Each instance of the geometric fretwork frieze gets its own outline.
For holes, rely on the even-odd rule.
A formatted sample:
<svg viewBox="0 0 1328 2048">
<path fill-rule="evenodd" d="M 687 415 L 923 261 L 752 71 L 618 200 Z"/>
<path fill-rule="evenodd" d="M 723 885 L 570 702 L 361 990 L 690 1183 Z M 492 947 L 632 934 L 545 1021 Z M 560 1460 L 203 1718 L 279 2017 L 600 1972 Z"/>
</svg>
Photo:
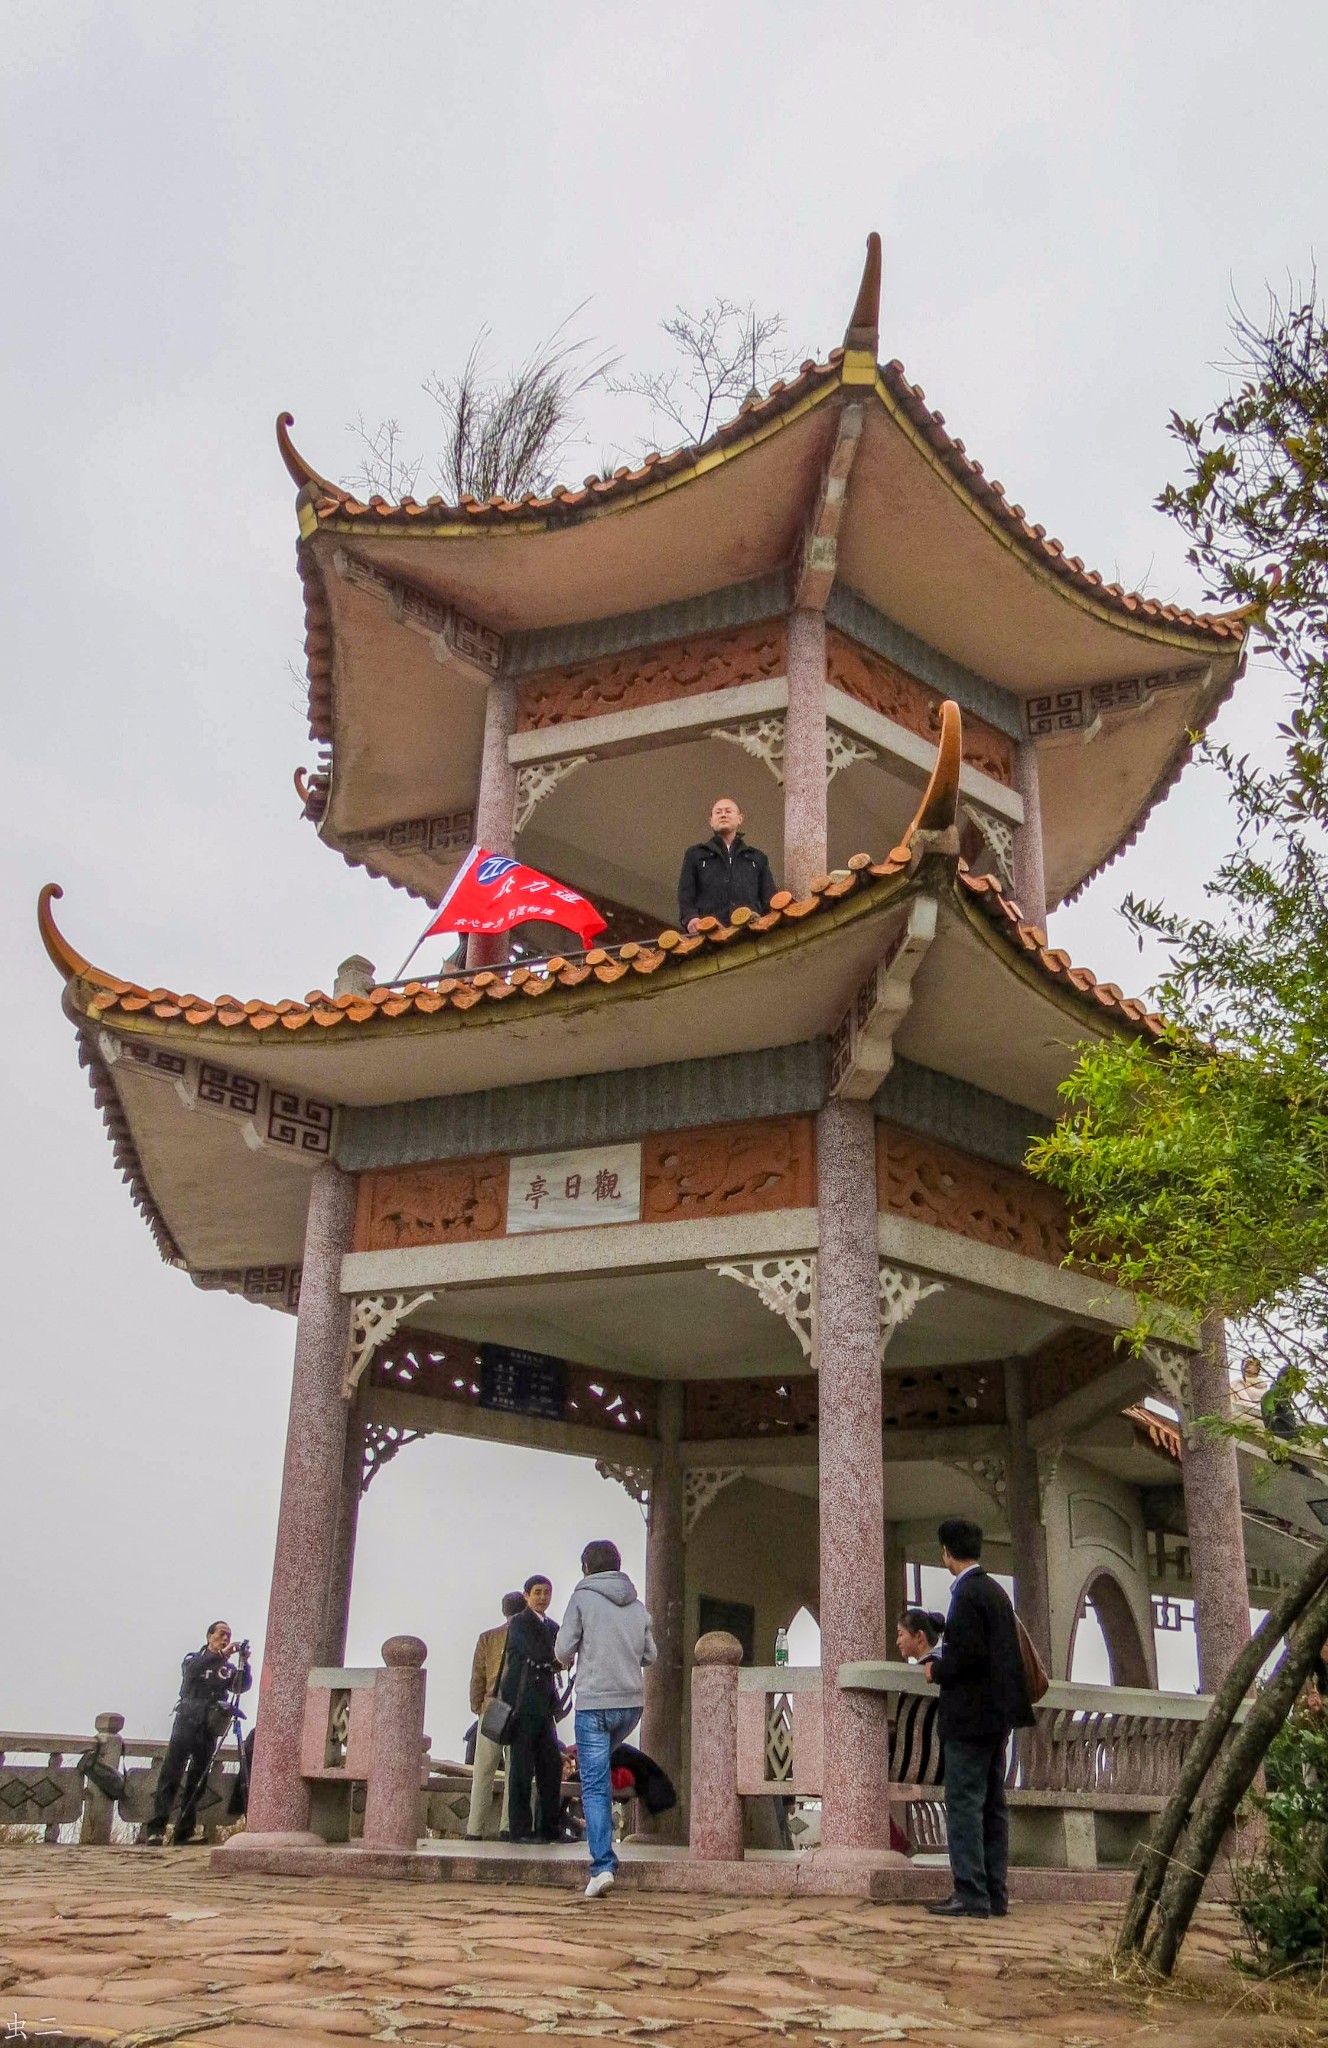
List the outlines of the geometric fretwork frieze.
<svg viewBox="0 0 1328 2048">
<path fill-rule="evenodd" d="M 700 1517 L 720 1492 L 743 1476 L 740 1468 L 688 1468 L 684 1475 L 683 1522 L 684 1541 L 690 1537 Z"/>
<path fill-rule="evenodd" d="M 310 1168 L 331 1157 L 336 1113 L 334 1105 L 234 1071 L 213 1060 L 201 1059 L 103 1030 L 98 1033 L 98 1049 L 107 1066 L 170 1084 L 186 1109 L 231 1121 L 249 1149 L 280 1154 Z"/>
</svg>

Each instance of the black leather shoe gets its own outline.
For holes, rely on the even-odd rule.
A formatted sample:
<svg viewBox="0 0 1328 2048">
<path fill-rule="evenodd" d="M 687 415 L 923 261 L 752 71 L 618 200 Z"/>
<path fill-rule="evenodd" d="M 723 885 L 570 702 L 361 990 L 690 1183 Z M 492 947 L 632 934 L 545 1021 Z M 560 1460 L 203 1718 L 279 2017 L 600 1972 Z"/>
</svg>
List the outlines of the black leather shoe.
<svg viewBox="0 0 1328 2048">
<path fill-rule="evenodd" d="M 997 1917 L 1002 1918 L 1008 1916 L 1008 1902 L 992 1903 L 990 1910 L 991 1917 Z"/>
<path fill-rule="evenodd" d="M 929 1914 L 938 1917 L 963 1917 L 986 1918 L 991 1917 L 989 1906 L 971 1903 L 953 1895 L 946 1900 L 928 1903 L 925 1909 Z"/>
</svg>

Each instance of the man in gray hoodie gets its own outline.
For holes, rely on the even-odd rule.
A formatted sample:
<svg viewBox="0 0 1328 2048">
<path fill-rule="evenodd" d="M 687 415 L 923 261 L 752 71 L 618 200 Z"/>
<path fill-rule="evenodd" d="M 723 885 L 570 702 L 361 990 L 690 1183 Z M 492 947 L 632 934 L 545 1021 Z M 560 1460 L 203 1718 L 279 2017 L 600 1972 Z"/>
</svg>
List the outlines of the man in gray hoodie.
<svg viewBox="0 0 1328 2048">
<path fill-rule="evenodd" d="M 577 1661 L 575 1731 L 579 1775 L 592 1872 L 585 1896 L 593 1899 L 612 1888 L 618 1863 L 612 1844 L 611 1754 L 637 1724 L 643 1707 L 642 1670 L 657 1661 L 650 1617 L 621 1565 L 620 1552 L 610 1541 L 595 1541 L 586 1546 L 581 1559 L 583 1576 L 573 1593 L 556 1640 L 555 1655 L 564 1667 Z"/>
</svg>

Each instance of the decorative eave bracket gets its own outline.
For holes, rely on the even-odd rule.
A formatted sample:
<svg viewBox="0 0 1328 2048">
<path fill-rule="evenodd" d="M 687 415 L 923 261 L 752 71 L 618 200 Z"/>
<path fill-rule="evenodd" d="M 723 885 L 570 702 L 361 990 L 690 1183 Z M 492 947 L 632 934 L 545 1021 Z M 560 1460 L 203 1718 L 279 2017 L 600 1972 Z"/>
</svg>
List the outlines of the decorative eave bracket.
<svg viewBox="0 0 1328 2048">
<path fill-rule="evenodd" d="M 938 902 L 931 896 L 917 896 L 910 905 L 907 916 L 882 960 L 868 973 L 832 1037 L 830 1086 L 832 1094 L 850 1100 L 870 1100 L 892 1069 L 894 1035 L 913 1002 L 913 982 L 935 938 L 938 920 Z"/>
<path fill-rule="evenodd" d="M 752 1289 L 765 1307 L 785 1321 L 814 1371 L 819 1368 L 817 1321 L 817 1254 L 810 1253 L 752 1261 L 710 1262 L 706 1269 Z M 879 1263 L 880 1347 L 882 1358 L 896 1330 L 909 1319 L 921 1300 L 942 1290 L 944 1282 L 927 1282 L 910 1268 L 887 1262 Z"/>
</svg>

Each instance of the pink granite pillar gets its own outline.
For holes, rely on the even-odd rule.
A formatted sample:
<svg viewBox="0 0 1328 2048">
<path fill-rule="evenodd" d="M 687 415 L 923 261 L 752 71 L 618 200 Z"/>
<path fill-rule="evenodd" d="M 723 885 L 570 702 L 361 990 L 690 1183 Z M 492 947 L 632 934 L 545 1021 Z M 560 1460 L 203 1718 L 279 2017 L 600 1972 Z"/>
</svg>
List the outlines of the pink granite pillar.
<svg viewBox="0 0 1328 2048">
<path fill-rule="evenodd" d="M 737 1727 L 738 1671 L 742 1658 L 742 1647 L 734 1636 L 720 1630 L 701 1636 L 693 1653 L 692 1686 L 690 1854 L 697 1860 L 741 1861 L 743 1854 L 742 1807 L 737 1788 Z"/>
<path fill-rule="evenodd" d="M 1193 1584 L 1201 1691 L 1214 1692 L 1250 1635 L 1249 1598 L 1236 1448 L 1229 1440 L 1186 1429 L 1182 1434 L 1182 1478 Z M 1213 1315 L 1201 1326 L 1205 1349 L 1190 1360 L 1192 1415 L 1230 1417 L 1231 1403 L 1223 1319 Z"/>
<path fill-rule="evenodd" d="M 1044 873 L 1039 768 L 1036 747 L 1030 739 L 1016 746 L 1016 786 L 1024 807 L 1024 824 L 1014 832 L 1014 897 L 1020 907 L 1024 922 L 1046 930 L 1048 911 Z"/>
<path fill-rule="evenodd" d="M 812 880 L 826 873 L 828 854 L 826 754 L 827 739 L 825 618 L 821 611 L 797 610 L 788 616 L 786 638 L 786 656 L 788 699 L 785 726 L 784 779 L 784 886 L 799 898 L 807 896 Z"/>
<path fill-rule="evenodd" d="M 874 1116 L 870 1104 L 832 1100 L 817 1116 L 819 1244 L 817 1274 L 817 1344 L 820 1384 L 820 1609 L 824 1712 L 823 1849 L 833 1853 L 889 1850 L 887 1727 L 883 1694 L 839 1691 L 836 1674 L 845 1662 L 882 1659 L 886 1655 L 885 1626 L 880 1300 Z"/>
<path fill-rule="evenodd" d="M 500 676 L 490 682 L 487 690 L 481 764 L 474 825 L 475 842 L 489 853 L 507 855 L 514 853 L 514 824 L 517 774 L 508 757 L 508 741 L 516 730 L 517 696 L 515 680 Z M 467 942 L 466 968 L 494 967 L 507 960 L 509 947 L 506 935 L 472 934 Z"/>
<path fill-rule="evenodd" d="M 683 1627 L 684 1623 L 684 1487 L 680 1445 L 683 1413 L 683 1388 L 679 1382 L 664 1382 L 658 1390 L 659 1455 L 651 1478 L 647 1533 L 644 1602 L 651 1615 L 658 1656 L 644 1674 L 644 1703 L 639 1746 L 659 1763 L 679 1789 L 680 1805 L 649 1823 L 647 1831 L 660 1840 L 681 1841 L 682 1722 L 684 1693 Z"/>
<path fill-rule="evenodd" d="M 385 1667 L 375 1677 L 362 1845 L 366 1848 L 414 1850 L 420 1837 L 423 1778 L 422 1768 L 426 1678 L 423 1668 L 427 1646 L 415 1637 L 401 1636 L 388 1639 L 381 1648 Z"/>
<path fill-rule="evenodd" d="M 320 1664 L 337 1667 L 344 1663 L 352 1587 L 359 1507 L 361 1498 L 365 1441 L 365 1421 L 358 1409 L 351 1410 L 348 1416 L 335 1539 L 329 1579 L 328 1600 Z"/>
<path fill-rule="evenodd" d="M 308 1832 L 309 1788 L 299 1773 L 307 1676 L 322 1654 L 346 1445 L 347 1403 L 342 1393 L 351 1304 L 340 1292 L 341 1262 L 352 1243 L 356 1183 L 330 1162 L 316 1170 L 310 1188 L 291 1400 L 258 1710 L 257 1731 L 248 1818 L 248 1834 Z"/>
<path fill-rule="evenodd" d="M 897 1656 L 896 1631 L 907 1602 L 907 1563 L 901 1523 L 887 1519 L 884 1529 L 884 1627 L 887 1658 L 892 1660 Z"/>
<path fill-rule="evenodd" d="M 1029 1440 L 1029 1389 L 1027 1360 L 1019 1356 L 1004 1360 L 1004 1384 L 1009 1445 L 1006 1497 L 1013 1561 L 1016 1609 L 1049 1672 L 1052 1668 L 1048 1559 L 1045 1529 L 1042 1522 L 1037 1452 Z"/>
</svg>

